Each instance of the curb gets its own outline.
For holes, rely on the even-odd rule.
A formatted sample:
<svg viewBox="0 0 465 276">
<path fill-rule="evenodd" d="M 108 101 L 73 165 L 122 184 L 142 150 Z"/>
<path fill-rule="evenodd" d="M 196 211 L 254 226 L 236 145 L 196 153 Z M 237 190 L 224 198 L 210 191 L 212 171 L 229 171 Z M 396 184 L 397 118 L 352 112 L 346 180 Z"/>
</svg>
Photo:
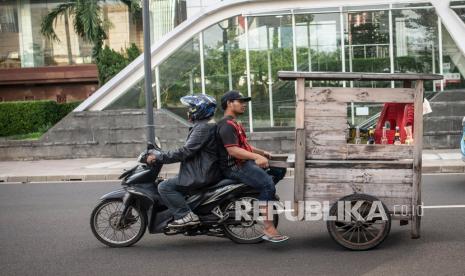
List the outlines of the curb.
<svg viewBox="0 0 465 276">
<path fill-rule="evenodd" d="M 83 181 L 118 181 L 120 174 L 103 174 L 99 175 L 64 175 L 42 176 L 12 176 L 0 177 L 0 183 L 20 183 L 43 182 L 70 182 L 74 181 L 78 182 Z M 160 175 L 161 177 L 168 178 L 175 176 L 178 173 L 169 172 L 165 173 L 161 172 Z"/>
<path fill-rule="evenodd" d="M 118 181 L 119 174 L 91 174 L 87 175 L 62 175 L 40 176 L 6 176 L 0 177 L 0 183 L 10 183 L 53 182 L 67 182 L 74 181 L 78 182 L 83 181 Z M 461 173 L 465 173 L 465 165 L 461 166 L 457 165 L 458 166 L 424 166 L 422 169 L 422 173 L 429 174 L 434 174 Z M 162 172 L 158 176 L 165 178 L 170 178 L 176 176 L 178 172 Z M 285 177 L 288 178 L 292 178 L 294 175 L 294 168 L 288 168 Z"/>
<path fill-rule="evenodd" d="M 452 173 L 465 173 L 465 166 L 460 166 L 456 165 L 458 166 L 427 166 L 422 168 L 422 173 L 445 173 L 443 174 Z"/>
<path fill-rule="evenodd" d="M 64 182 L 77 181 L 75 182 L 84 181 L 118 181 L 119 174 L 96 174 L 92 175 L 63 175 L 41 176 L 8 176 L 0 177 L 0 183 L 20 183 L 43 182 Z M 165 172 L 161 171 L 159 176 L 165 178 L 170 178 L 176 176 L 178 172 Z M 294 173 L 293 167 L 287 170 L 285 177 L 293 177 Z"/>
</svg>

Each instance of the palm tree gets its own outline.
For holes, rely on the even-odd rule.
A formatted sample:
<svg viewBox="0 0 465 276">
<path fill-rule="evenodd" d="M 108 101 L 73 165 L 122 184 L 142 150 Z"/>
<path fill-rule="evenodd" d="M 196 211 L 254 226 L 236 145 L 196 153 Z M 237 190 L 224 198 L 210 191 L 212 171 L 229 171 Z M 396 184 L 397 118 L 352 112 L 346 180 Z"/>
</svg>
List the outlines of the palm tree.
<svg viewBox="0 0 465 276">
<path fill-rule="evenodd" d="M 102 4 L 106 0 L 69 0 L 64 3 L 60 4 L 53 9 L 42 19 L 41 26 L 41 33 L 49 39 L 59 41 L 59 40 L 54 30 L 54 25 L 57 19 L 63 16 L 67 19 L 70 15 L 74 16 L 74 29 L 77 35 L 89 42 L 93 44 L 92 57 L 95 61 L 97 59 L 102 48 L 103 42 L 107 37 L 107 34 L 104 28 L 109 24 L 102 19 Z M 137 16 L 140 12 L 140 0 L 119 0 L 128 6 L 129 10 L 136 18 L 141 18 Z M 65 32 L 69 33 L 68 28 Z"/>
</svg>

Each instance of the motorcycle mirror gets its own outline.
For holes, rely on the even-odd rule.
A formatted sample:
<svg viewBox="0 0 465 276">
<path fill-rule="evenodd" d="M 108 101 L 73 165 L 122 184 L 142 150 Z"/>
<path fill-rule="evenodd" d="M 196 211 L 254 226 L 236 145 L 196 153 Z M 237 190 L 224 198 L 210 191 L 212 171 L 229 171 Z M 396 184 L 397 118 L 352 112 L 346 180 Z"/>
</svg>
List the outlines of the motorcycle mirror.
<svg viewBox="0 0 465 276">
<path fill-rule="evenodd" d="M 148 142 L 147 145 L 147 150 L 150 150 L 155 149 L 155 146 L 150 142 Z"/>
<path fill-rule="evenodd" d="M 158 137 L 155 137 L 155 144 L 158 149 L 161 149 L 161 143 Z"/>
<path fill-rule="evenodd" d="M 161 145 L 160 141 L 158 137 L 155 137 L 155 146 L 153 143 L 149 142 L 147 144 L 147 150 L 157 149 L 161 149 Z"/>
</svg>

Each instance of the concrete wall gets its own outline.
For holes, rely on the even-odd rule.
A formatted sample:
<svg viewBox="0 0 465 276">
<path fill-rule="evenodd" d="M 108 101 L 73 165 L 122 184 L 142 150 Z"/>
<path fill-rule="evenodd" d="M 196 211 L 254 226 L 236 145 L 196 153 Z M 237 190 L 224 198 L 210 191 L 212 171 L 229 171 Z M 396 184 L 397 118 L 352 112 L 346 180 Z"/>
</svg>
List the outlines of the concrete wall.
<svg viewBox="0 0 465 276">
<path fill-rule="evenodd" d="M 146 146 L 145 112 L 141 110 L 117 110 L 119 111 L 85 112 L 72 112 L 51 129 L 38 141 L 0 141 L 0 160 L 23 160 L 46 159 L 82 158 L 95 157 L 136 157 Z M 160 138 L 163 148 L 172 149 L 184 143 L 188 130 L 189 124 L 168 111 L 163 110 L 154 112 L 155 120 L 156 135 Z"/>
<path fill-rule="evenodd" d="M 440 93 L 431 100 L 431 107 L 433 112 L 424 116 L 424 148 L 431 149 L 437 149 L 460 148 L 460 142 L 462 134 L 462 120 L 465 115 L 465 90 L 459 90 L 455 91 L 445 91 Z"/>
</svg>

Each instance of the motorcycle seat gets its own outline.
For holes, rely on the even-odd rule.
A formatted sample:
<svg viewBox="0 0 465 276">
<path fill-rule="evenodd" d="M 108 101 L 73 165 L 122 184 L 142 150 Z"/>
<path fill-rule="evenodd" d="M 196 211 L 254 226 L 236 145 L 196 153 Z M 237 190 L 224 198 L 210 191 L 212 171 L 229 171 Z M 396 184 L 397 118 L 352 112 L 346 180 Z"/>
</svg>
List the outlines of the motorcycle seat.
<svg viewBox="0 0 465 276">
<path fill-rule="evenodd" d="M 212 186 L 210 186 L 206 189 L 211 190 L 216 189 L 230 185 L 236 184 L 240 184 L 240 181 L 235 180 L 231 179 L 224 179 L 222 180 L 216 184 Z"/>
<path fill-rule="evenodd" d="M 185 193 L 190 196 L 193 195 L 200 193 L 203 193 L 221 188 L 226 186 L 235 184 L 239 184 L 240 182 L 235 180 L 229 179 L 223 179 L 214 185 L 191 190 Z"/>
</svg>

